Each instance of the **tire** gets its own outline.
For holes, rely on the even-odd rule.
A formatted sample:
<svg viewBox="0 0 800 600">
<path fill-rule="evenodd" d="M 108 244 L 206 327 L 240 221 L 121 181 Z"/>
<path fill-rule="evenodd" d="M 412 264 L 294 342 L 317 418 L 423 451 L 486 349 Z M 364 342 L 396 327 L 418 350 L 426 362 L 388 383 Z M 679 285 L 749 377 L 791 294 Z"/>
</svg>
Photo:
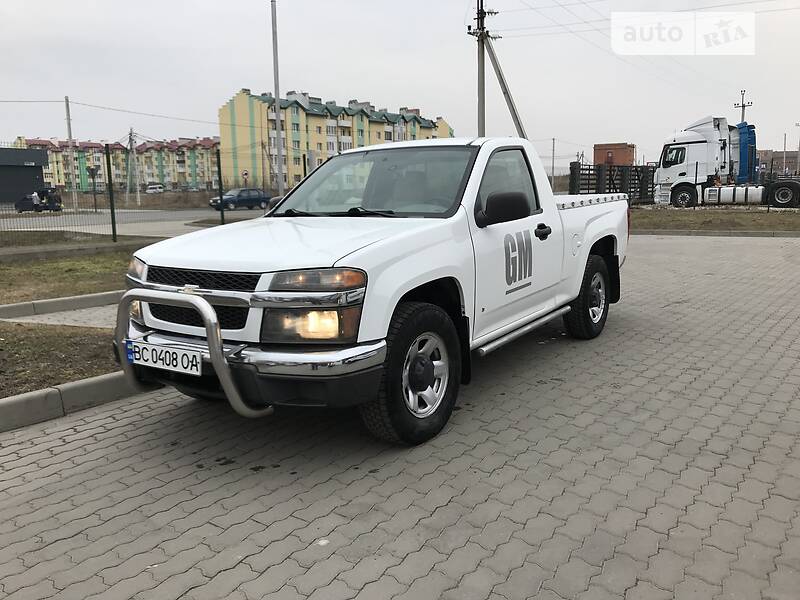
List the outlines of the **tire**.
<svg viewBox="0 0 800 600">
<path fill-rule="evenodd" d="M 563 318 L 564 326 L 572 337 L 579 339 L 592 339 L 596 337 L 602 332 L 607 318 L 609 307 L 609 286 L 610 278 L 605 260 L 597 255 L 590 255 L 585 269 L 579 296 L 570 304 L 571 310 Z"/>
<path fill-rule="evenodd" d="M 232 211 L 236 209 L 236 204 L 232 202 L 228 202 L 227 205 L 227 210 L 228 210 Z"/>
<path fill-rule="evenodd" d="M 670 203 L 677 208 L 686 208 L 695 206 L 697 202 L 697 191 L 695 187 L 687 186 L 681 186 L 672 190 L 670 199 Z"/>
<path fill-rule="evenodd" d="M 441 431 L 449 419 L 457 398 L 461 375 L 461 352 L 459 338 L 454 324 L 448 314 L 438 306 L 420 302 L 409 302 L 398 305 L 392 318 L 387 336 L 387 355 L 377 399 L 359 407 L 359 412 L 366 429 L 377 438 L 397 444 L 416 445 L 431 439 Z M 434 363 L 444 363 L 444 370 L 438 376 L 434 370 Z M 424 350 L 429 342 L 433 344 L 433 351 L 413 353 L 412 349 Z M 431 401 L 426 402 L 422 393 L 414 391 L 424 389 Z"/>
<path fill-rule="evenodd" d="M 263 202 L 260 202 L 259 206 L 262 210 L 266 210 L 268 205 L 269 204 L 265 201 L 261 201 Z"/>
<path fill-rule="evenodd" d="M 774 207 L 784 208 L 793 207 L 797 207 L 800 194 L 800 186 L 793 182 L 780 182 L 775 185 L 770 195 L 770 204 Z"/>
</svg>

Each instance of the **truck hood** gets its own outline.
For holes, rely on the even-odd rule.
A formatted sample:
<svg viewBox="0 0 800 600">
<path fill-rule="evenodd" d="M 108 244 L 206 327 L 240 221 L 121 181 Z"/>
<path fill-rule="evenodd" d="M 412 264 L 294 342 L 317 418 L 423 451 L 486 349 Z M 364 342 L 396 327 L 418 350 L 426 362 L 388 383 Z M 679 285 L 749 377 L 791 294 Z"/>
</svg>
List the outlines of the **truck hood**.
<svg viewBox="0 0 800 600">
<path fill-rule="evenodd" d="M 135 255 L 149 265 L 167 266 L 177 268 L 252 272 L 261 272 L 333 266 L 337 261 L 357 250 L 398 233 L 420 228 L 434 228 L 440 219 L 391 218 L 377 217 L 281 217 L 277 218 L 259 218 L 229 225 L 208 228 L 159 242 L 137 251 Z"/>
</svg>

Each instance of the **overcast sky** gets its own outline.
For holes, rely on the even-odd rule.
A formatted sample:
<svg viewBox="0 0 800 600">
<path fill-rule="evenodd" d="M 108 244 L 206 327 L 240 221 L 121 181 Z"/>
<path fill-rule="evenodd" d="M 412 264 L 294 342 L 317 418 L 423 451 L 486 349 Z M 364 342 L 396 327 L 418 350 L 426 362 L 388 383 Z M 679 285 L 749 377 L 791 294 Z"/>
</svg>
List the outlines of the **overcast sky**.
<svg viewBox="0 0 800 600">
<path fill-rule="evenodd" d="M 501 11 L 488 24 L 504 36 L 495 45 L 526 128 L 542 154 L 551 154 L 549 139 L 556 136 L 558 164 L 596 142 L 633 142 L 647 160 L 655 160 L 665 137 L 698 118 L 712 113 L 737 123 L 739 90 L 745 87 L 754 104 L 747 117 L 758 126 L 758 147 L 782 149 L 784 132 L 788 132 L 789 149 L 797 149 L 800 117 L 798 66 L 800 62 L 800 9 L 800 0 L 737 2 L 730 0 L 487 0 L 487 6 Z M 65 94 L 75 101 L 213 122 L 190 123 L 73 106 L 73 131 L 75 138 L 112 141 L 124 137 L 129 127 L 154 139 L 218 134 L 216 109 L 242 87 L 257 93 L 272 90 L 272 59 L 268 0 L 1 0 L 0 5 L 0 100 L 62 100 Z M 426 117 L 444 116 L 461 136 L 476 134 L 476 41 L 464 32 L 473 15 L 474 0 L 278 0 L 281 90 L 303 90 L 341 104 L 354 97 L 394 111 L 400 106 L 419 107 Z M 674 10 L 724 5 L 716 10 L 756 10 L 756 55 L 716 57 L 619 57 L 611 53 L 607 19 L 613 10 Z M 0 143 L 17 137 L 66 137 L 63 104 L 14 104 L 2 103 Z M 502 97 L 487 63 L 487 134 L 508 135 L 515 133 Z"/>
</svg>

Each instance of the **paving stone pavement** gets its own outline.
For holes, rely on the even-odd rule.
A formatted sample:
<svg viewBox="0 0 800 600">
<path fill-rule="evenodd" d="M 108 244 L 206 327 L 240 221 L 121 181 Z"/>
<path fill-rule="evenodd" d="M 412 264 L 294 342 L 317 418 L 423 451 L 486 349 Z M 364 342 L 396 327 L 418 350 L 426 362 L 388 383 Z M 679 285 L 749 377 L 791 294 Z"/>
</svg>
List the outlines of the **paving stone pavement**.
<svg viewBox="0 0 800 600">
<path fill-rule="evenodd" d="M 32 323 L 54 325 L 62 325 L 113 329 L 115 325 L 117 304 L 103 306 L 57 312 L 40 315 L 3 320 L 25 323 Z"/>
<path fill-rule="evenodd" d="M 282 411 L 266 420 L 242 420 L 223 403 L 195 401 L 167 389 L 0 435 L 0 598 L 253 599 L 257 598 L 548 599 L 662 598 L 797 599 L 800 595 L 800 308 L 800 239 L 634 237 L 623 277 L 623 303 L 613 306 L 604 335 L 590 343 L 567 339 L 556 326 L 531 335 L 475 363 L 474 383 L 462 390 L 459 409 L 441 436 L 419 448 L 395 448 L 368 438 L 352 412 Z"/>
</svg>

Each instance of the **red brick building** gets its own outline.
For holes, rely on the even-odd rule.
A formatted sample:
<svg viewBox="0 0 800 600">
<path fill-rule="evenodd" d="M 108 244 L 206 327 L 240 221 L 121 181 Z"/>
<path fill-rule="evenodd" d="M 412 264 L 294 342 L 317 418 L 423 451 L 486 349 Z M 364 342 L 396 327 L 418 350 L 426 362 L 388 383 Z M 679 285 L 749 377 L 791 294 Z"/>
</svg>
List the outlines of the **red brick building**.
<svg viewBox="0 0 800 600">
<path fill-rule="evenodd" d="M 593 164 L 624 165 L 634 165 L 636 158 L 636 145 L 627 143 L 605 143 L 594 145 L 594 151 Z"/>
</svg>

